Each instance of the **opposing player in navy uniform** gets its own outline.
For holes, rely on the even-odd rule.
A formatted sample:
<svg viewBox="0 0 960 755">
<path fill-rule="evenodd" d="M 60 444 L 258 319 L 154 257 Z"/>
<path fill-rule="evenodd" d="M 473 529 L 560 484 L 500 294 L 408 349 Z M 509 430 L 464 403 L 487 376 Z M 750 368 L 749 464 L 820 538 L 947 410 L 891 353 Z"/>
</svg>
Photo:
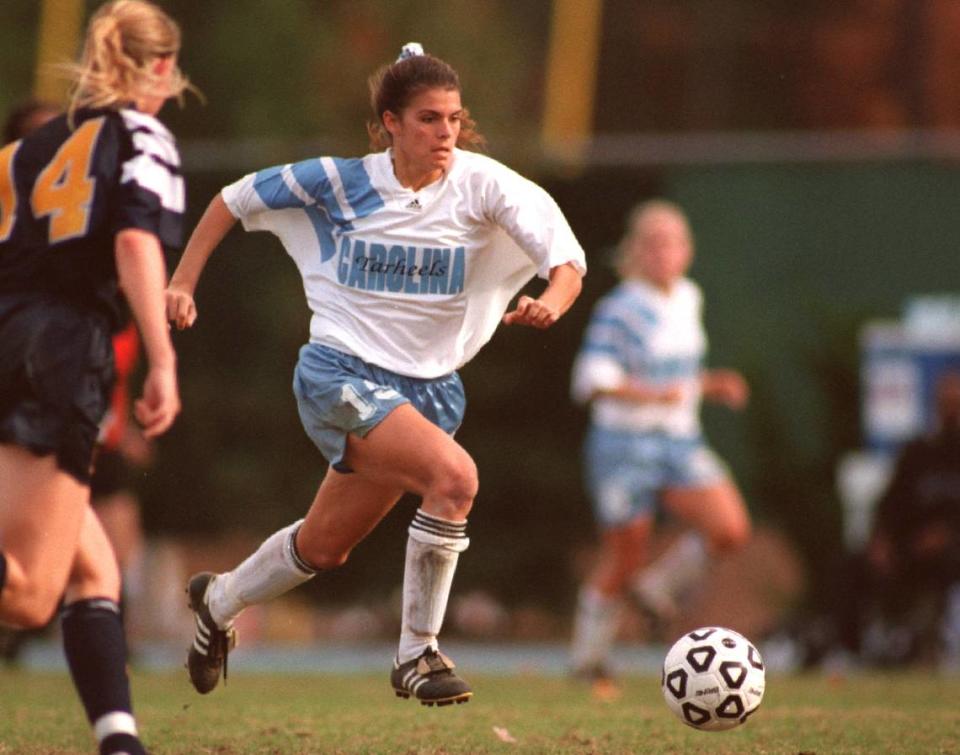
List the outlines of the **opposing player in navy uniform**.
<svg viewBox="0 0 960 755">
<path fill-rule="evenodd" d="M 601 535 L 600 558 L 581 588 L 575 621 L 571 661 L 576 674 L 595 683 L 598 694 L 611 692 L 608 656 L 618 627 L 621 598 L 630 591 L 653 610 L 666 613 L 703 573 L 709 556 L 741 547 L 749 537 L 750 523 L 745 504 L 726 467 L 702 436 L 699 414 L 703 398 L 738 408 L 746 404 L 749 388 L 740 374 L 730 369 L 705 369 L 706 335 L 702 321 L 702 294 L 697 284 L 685 275 L 693 259 L 693 239 L 685 213 L 672 202 L 655 200 L 640 204 L 631 212 L 617 263 L 622 282 L 599 301 L 593 313 L 573 369 L 573 398 L 591 406 L 591 423 L 584 450 L 585 475 Z M 661 506 L 691 528 L 661 558 L 643 570 L 657 509 Z"/>
<path fill-rule="evenodd" d="M 62 633 L 68 665 L 102 753 L 143 753 L 131 707 L 123 629 L 118 606 L 120 579 L 113 550 L 89 504 L 92 454 L 113 381 L 111 334 L 124 323 L 127 303 L 139 327 L 149 365 L 135 413 L 148 436 L 160 435 L 171 425 L 180 408 L 174 353 L 164 315 L 165 270 L 162 246 L 180 244 L 184 195 L 177 148 L 169 131 L 154 117 L 165 102 L 189 86 L 176 66 L 181 36 L 176 23 L 146 0 L 120 0 L 103 5 L 90 20 L 68 112 L 0 151 L 0 591 L 0 621 L 23 627 L 41 626 L 49 620 L 63 595 Z"/>
<path fill-rule="evenodd" d="M 543 328 L 553 325 L 578 296 L 585 267 L 583 251 L 555 202 L 539 187 L 494 160 L 463 148 L 480 140 L 461 102 L 459 76 L 449 65 L 411 43 L 396 61 L 371 78 L 373 153 L 359 159 L 317 158 L 258 171 L 227 187 L 212 200 L 189 242 L 168 289 L 168 313 L 179 327 L 191 326 L 197 314 L 193 294 L 207 258 L 239 218 L 247 230 L 269 230 L 277 235 L 300 270 L 312 316 L 309 343 L 301 349 L 293 384 L 304 429 L 331 465 L 306 517 L 268 538 L 253 555 L 227 574 L 195 574 L 188 587 L 197 627 L 187 661 L 194 687 L 203 694 L 216 687 L 232 642 L 234 620 L 245 607 L 278 596 L 325 570 L 339 566 L 407 491 L 423 498 L 409 529 L 404 576 L 401 639 L 389 681 L 398 695 L 432 705 L 466 701 L 473 694 L 437 643 L 459 554 L 467 548 L 466 520 L 478 488 L 476 464 L 453 437 L 465 410 L 463 387 L 456 370 L 479 350 L 501 321 Z M 538 297 L 521 296 L 514 311 L 504 314 L 513 296 L 536 273 L 550 282 Z"/>
</svg>

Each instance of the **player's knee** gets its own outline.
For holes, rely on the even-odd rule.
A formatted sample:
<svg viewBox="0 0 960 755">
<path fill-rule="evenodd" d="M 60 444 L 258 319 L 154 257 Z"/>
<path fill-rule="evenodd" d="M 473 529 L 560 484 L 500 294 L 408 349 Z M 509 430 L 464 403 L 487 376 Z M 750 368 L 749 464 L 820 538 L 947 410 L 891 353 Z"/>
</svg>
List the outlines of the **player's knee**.
<svg viewBox="0 0 960 755">
<path fill-rule="evenodd" d="M 739 521 L 731 523 L 716 534 L 712 539 L 711 545 L 714 552 L 728 554 L 739 550 L 745 547 L 751 536 L 751 527 L 749 521 Z"/>
<path fill-rule="evenodd" d="M 431 500 L 443 503 L 445 517 L 452 519 L 465 519 L 477 494 L 479 486 L 478 473 L 475 463 L 469 455 L 464 453 L 446 460 L 438 468 L 431 483 L 429 493 Z"/>
</svg>

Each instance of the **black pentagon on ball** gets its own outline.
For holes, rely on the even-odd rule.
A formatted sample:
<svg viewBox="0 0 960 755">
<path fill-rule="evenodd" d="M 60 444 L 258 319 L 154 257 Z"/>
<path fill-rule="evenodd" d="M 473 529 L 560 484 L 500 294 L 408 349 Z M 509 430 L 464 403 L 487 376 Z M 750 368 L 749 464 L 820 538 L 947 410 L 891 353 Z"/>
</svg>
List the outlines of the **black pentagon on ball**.
<svg viewBox="0 0 960 755">
<path fill-rule="evenodd" d="M 731 694 L 724 699 L 716 709 L 716 715 L 720 718 L 730 719 L 739 718 L 744 713 L 745 707 L 739 695 Z"/>
<path fill-rule="evenodd" d="M 715 628 L 709 628 L 701 632 L 693 631 L 689 632 L 687 636 L 691 639 L 698 641 L 701 641 L 711 636 L 716 630 Z"/>
<path fill-rule="evenodd" d="M 695 671 L 700 672 L 706 671 L 710 666 L 717 653 L 716 649 L 710 646 L 697 646 L 690 649 L 686 656 L 686 660 Z"/>
<path fill-rule="evenodd" d="M 687 672 L 683 669 L 676 669 L 665 677 L 664 685 L 677 700 L 681 699 L 686 696 L 686 692 L 688 676 Z"/>
<path fill-rule="evenodd" d="M 721 644 L 726 648 L 731 649 L 735 648 L 737 643 L 735 639 L 728 637 L 722 638 Z"/>
<path fill-rule="evenodd" d="M 719 667 L 719 671 L 729 689 L 740 689 L 747 676 L 747 668 L 741 663 L 737 661 L 723 661 Z"/>
<path fill-rule="evenodd" d="M 756 648 L 749 644 L 747 654 L 747 660 L 755 669 L 763 670 L 764 666 L 762 658 Z"/>
<path fill-rule="evenodd" d="M 686 721 L 695 726 L 701 725 L 710 720 L 710 715 L 709 711 L 691 702 L 686 702 L 681 705 L 684 717 Z"/>
</svg>

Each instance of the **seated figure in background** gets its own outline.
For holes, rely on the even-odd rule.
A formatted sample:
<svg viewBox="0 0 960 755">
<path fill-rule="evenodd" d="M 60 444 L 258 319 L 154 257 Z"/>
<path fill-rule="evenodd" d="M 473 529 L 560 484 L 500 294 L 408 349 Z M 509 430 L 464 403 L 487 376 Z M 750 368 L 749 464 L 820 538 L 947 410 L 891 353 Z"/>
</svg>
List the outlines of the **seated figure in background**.
<svg viewBox="0 0 960 755">
<path fill-rule="evenodd" d="M 872 535 L 866 549 L 866 562 L 869 606 L 887 623 L 906 627 L 909 635 L 902 660 L 933 661 L 945 650 L 960 656 L 960 590 L 950 589 L 960 584 L 960 369 L 944 373 L 937 382 L 935 424 L 931 431 L 907 443 L 898 455 L 892 479 L 878 505 Z"/>
</svg>

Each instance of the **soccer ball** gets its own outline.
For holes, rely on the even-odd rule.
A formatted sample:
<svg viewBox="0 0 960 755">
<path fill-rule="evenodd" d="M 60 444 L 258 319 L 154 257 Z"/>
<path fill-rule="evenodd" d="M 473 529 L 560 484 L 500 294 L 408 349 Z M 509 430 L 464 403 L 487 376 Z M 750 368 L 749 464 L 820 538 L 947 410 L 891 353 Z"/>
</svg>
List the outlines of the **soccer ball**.
<svg viewBox="0 0 960 755">
<path fill-rule="evenodd" d="M 760 654 L 751 642 L 737 632 L 721 627 L 704 627 L 687 633 L 680 637 L 669 650 L 663 664 L 661 683 L 664 698 L 671 711 L 684 723 L 694 728 L 706 731 L 722 731 L 741 725 L 756 711 L 763 697 L 765 686 L 765 668 Z"/>
</svg>

